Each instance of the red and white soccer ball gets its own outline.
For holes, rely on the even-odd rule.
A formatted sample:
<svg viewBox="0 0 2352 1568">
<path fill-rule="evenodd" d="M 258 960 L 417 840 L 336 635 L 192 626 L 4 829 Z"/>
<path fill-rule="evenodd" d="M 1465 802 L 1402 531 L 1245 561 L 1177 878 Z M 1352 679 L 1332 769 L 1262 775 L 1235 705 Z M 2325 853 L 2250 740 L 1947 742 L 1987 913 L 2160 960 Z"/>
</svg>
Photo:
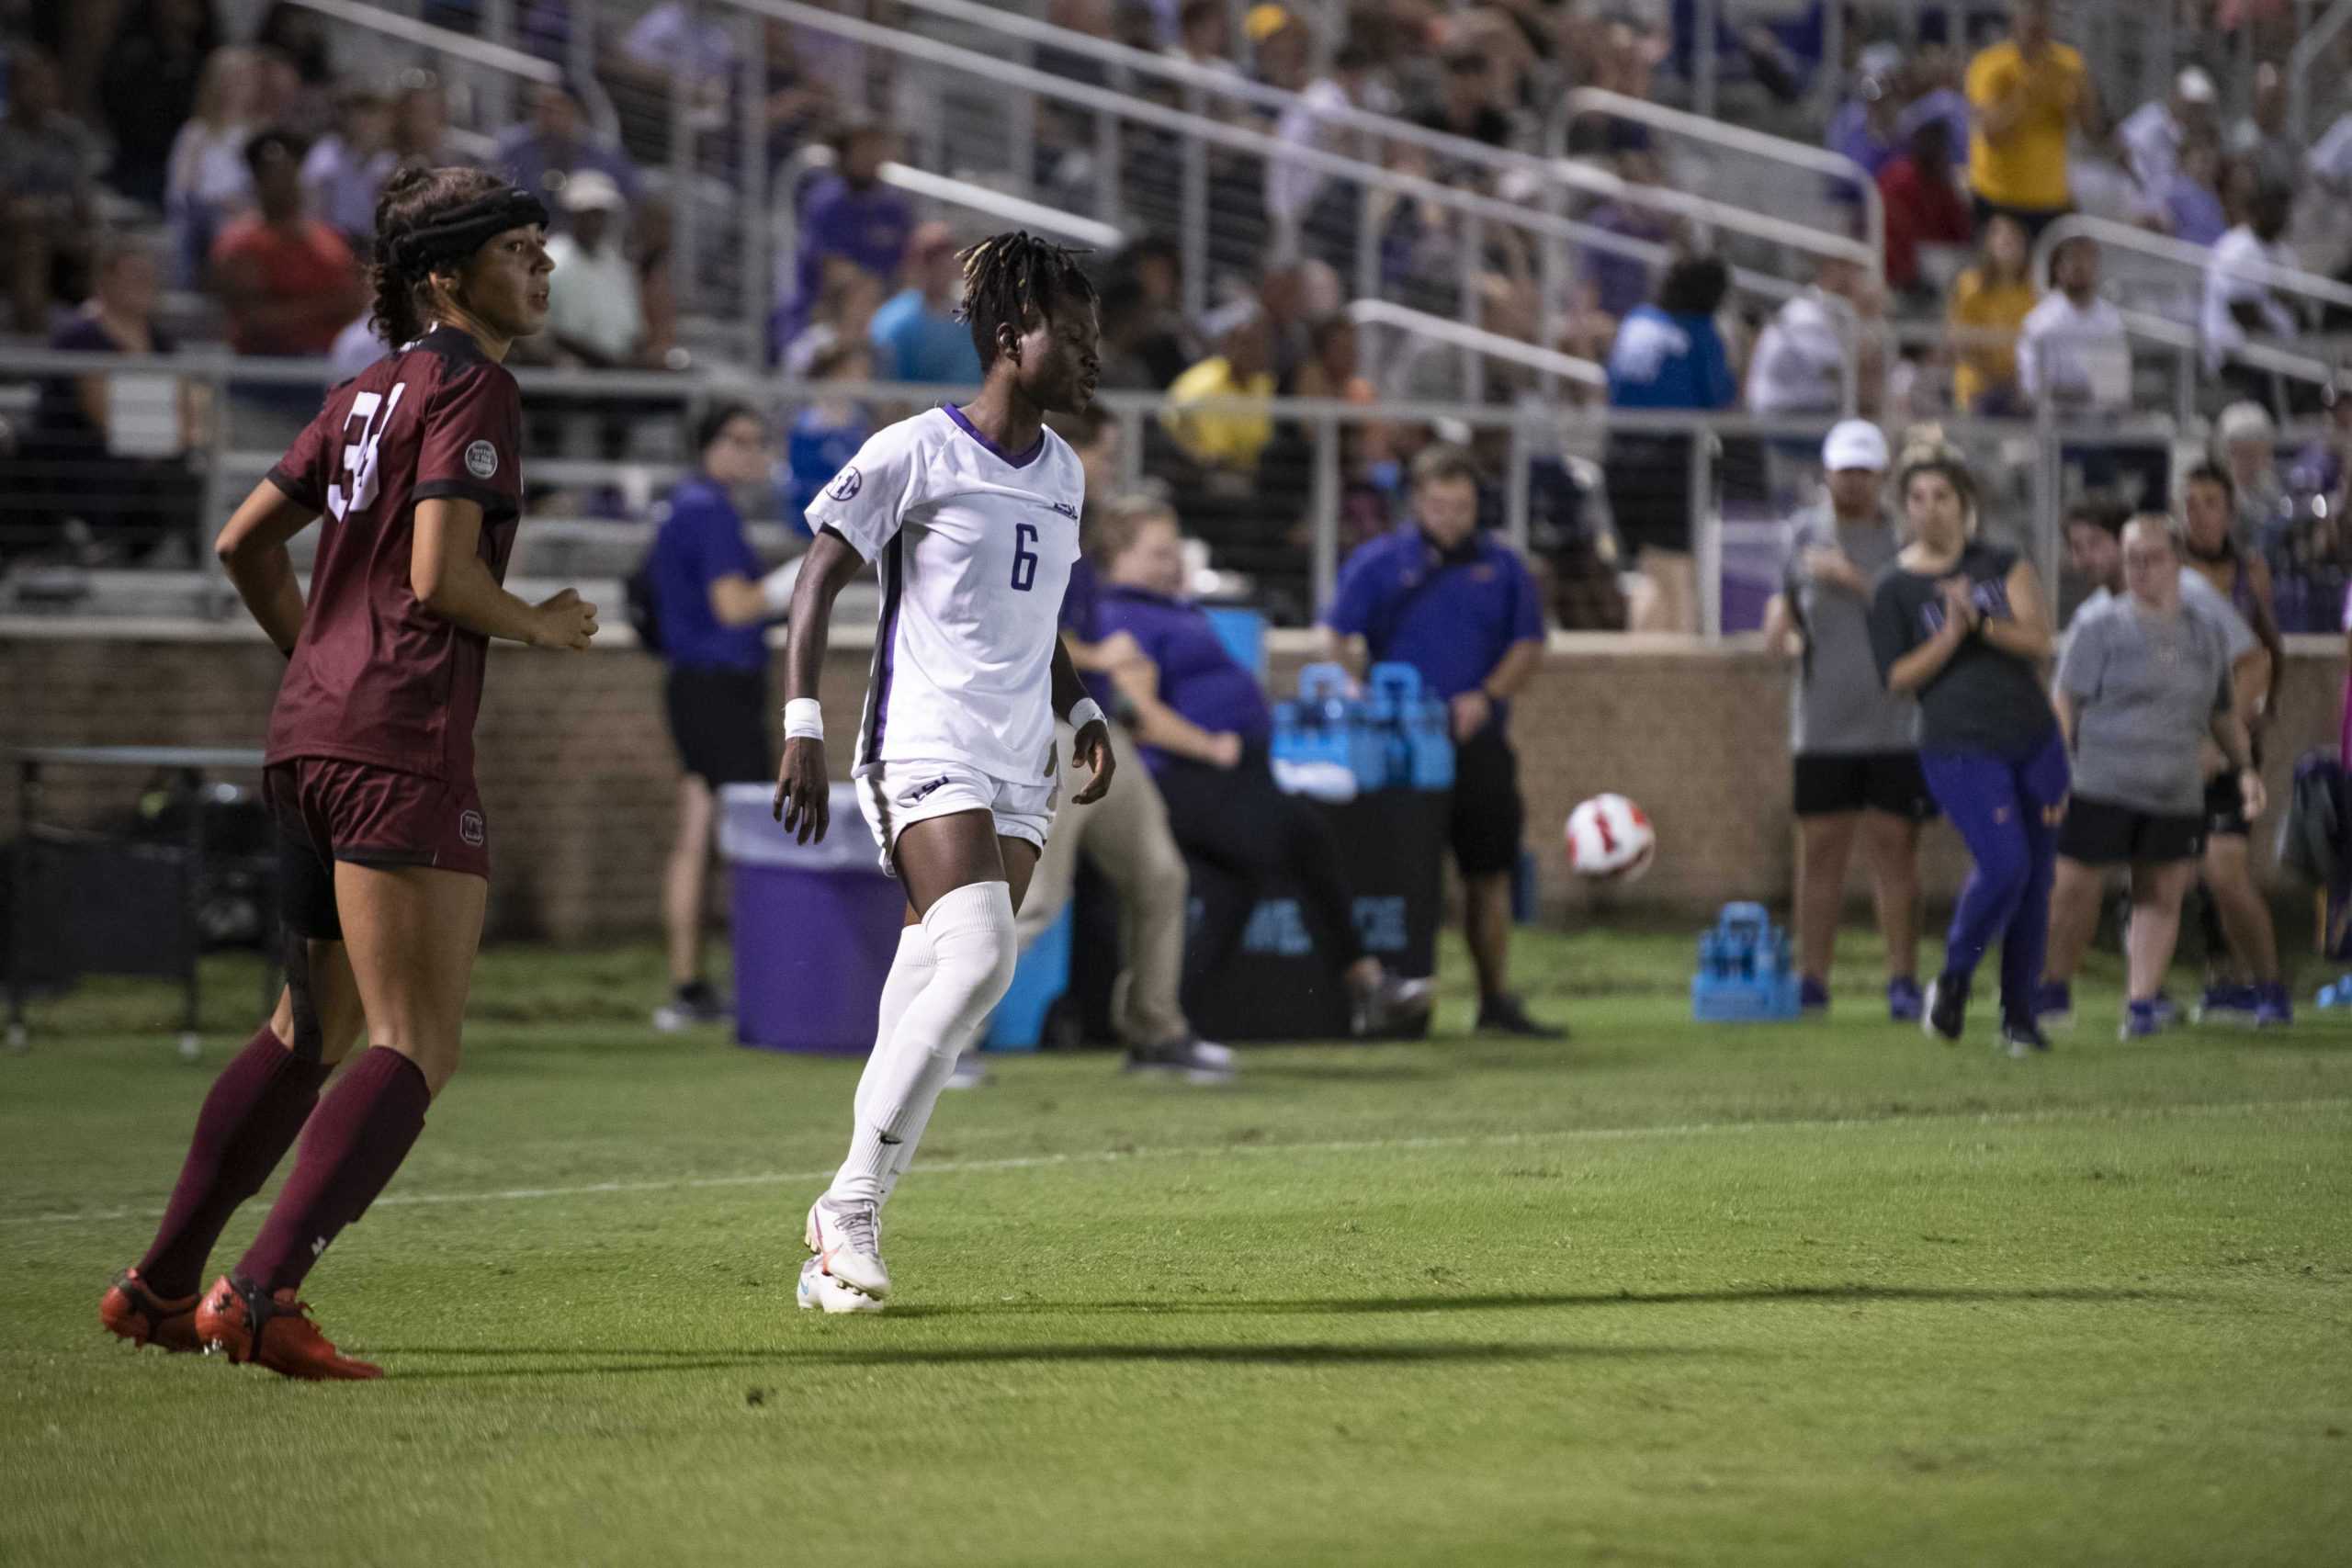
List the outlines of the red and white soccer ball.
<svg viewBox="0 0 2352 1568">
<path fill-rule="evenodd" d="M 1620 795 L 1605 794 L 1580 802 L 1568 816 L 1566 831 L 1566 850 L 1572 870 L 1580 877 L 1629 884 L 1646 873 L 1656 857 L 1657 837 L 1648 817 L 1635 803 Z"/>
</svg>

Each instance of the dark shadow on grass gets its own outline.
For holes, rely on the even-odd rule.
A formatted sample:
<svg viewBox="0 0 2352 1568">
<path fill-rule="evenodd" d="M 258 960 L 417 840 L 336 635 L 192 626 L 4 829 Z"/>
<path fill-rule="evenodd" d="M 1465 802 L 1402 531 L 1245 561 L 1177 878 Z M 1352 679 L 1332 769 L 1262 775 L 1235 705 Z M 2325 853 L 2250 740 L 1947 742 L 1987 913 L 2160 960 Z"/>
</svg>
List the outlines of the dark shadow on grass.
<svg viewBox="0 0 2352 1568">
<path fill-rule="evenodd" d="M 850 1367 L 941 1367 L 1049 1362 L 1317 1367 L 1500 1364 L 1737 1355 L 1736 1351 L 1666 1347 L 1427 1342 L 1359 1346 L 1301 1343 L 1233 1346 L 1058 1344 L 966 1347 L 854 1347 L 807 1349 L 777 1348 L 692 1353 L 650 1350 L 639 1359 L 502 1368 L 486 1367 L 406 1371 L 393 1366 L 388 1376 L 402 1382 L 596 1376 L 729 1370 Z M 370 1348 L 370 1355 L 503 1357 L 526 1361 L 547 1358 L 545 1349 L 476 1348 L 452 1349 Z M 628 1358 L 639 1352 L 610 1348 L 570 1354 Z"/>
<path fill-rule="evenodd" d="M 2075 1286 L 1994 1288 L 1853 1284 L 1798 1285 L 1696 1292 L 1600 1292 L 1553 1293 L 1434 1293 L 1403 1296 L 1261 1301 L 1220 1299 L 1142 1301 L 990 1303 L 947 1310 L 975 1314 L 1118 1313 L 1149 1314 L 1385 1314 L 1626 1306 L 1778 1303 L 2174 1303 L 2203 1299 L 2198 1292 Z"/>
</svg>

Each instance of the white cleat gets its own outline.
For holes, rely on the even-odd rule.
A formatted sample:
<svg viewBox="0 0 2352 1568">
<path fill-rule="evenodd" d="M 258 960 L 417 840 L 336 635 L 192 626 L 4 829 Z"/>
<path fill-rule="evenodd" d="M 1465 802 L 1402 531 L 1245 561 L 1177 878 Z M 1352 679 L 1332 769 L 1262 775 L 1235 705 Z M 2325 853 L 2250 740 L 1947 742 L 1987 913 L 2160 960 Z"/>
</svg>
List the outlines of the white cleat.
<svg viewBox="0 0 2352 1568">
<path fill-rule="evenodd" d="M 824 1271 L 821 1259 L 814 1257 L 806 1259 L 800 1269 L 797 1296 L 799 1310 L 820 1310 L 828 1314 L 877 1313 L 885 1310 L 887 1303 L 851 1288 Z"/>
<path fill-rule="evenodd" d="M 843 1284 L 878 1302 L 888 1297 L 891 1288 L 889 1274 L 880 1257 L 878 1207 L 871 1202 L 837 1202 L 829 1196 L 820 1198 L 808 1212 L 804 1242 L 827 1273 Z"/>
</svg>

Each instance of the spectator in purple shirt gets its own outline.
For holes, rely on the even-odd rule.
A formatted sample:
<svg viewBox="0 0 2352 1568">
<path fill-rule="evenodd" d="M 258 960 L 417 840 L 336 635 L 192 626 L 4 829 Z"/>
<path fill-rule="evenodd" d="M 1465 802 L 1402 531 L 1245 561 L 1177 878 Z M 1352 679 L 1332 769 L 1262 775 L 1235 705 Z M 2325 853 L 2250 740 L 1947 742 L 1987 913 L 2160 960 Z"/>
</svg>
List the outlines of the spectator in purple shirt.
<svg viewBox="0 0 2352 1568">
<path fill-rule="evenodd" d="M 1093 554 L 1105 574 L 1094 617 L 1098 639 L 1126 634 L 1140 654 L 1112 671 L 1119 705 L 1167 802 L 1170 825 L 1194 868 L 1193 886 L 1204 895 L 1204 910 L 1186 955 L 1187 988 L 1216 981 L 1238 947 L 1258 889 L 1280 876 L 1295 883 L 1318 953 L 1351 995 L 1356 1032 L 1369 1034 L 1425 1019 L 1430 1004 L 1430 983 L 1393 977 L 1364 947 L 1353 919 L 1354 895 L 1330 828 L 1310 802 L 1277 788 L 1268 762 L 1272 717 L 1255 676 L 1228 652 L 1204 613 L 1182 597 L 1185 570 L 1176 515 L 1164 504 L 1149 502 L 1116 508 L 1103 518 Z"/>
<path fill-rule="evenodd" d="M 1903 150 L 1896 127 L 1898 107 L 1894 80 L 1900 55 L 1882 45 L 1864 52 L 1863 69 L 1853 94 L 1836 111 L 1828 125 L 1825 142 L 1829 150 L 1853 159 L 1874 179 L 1882 167 Z M 1841 186 L 1847 199 L 1860 200 L 1857 190 Z"/>
<path fill-rule="evenodd" d="M 495 146 L 489 165 L 540 197 L 555 217 L 554 227 L 561 229 L 567 222 L 560 199 L 562 186 L 573 172 L 591 169 L 608 176 L 621 192 L 630 211 L 639 208 L 643 184 L 636 164 L 617 147 L 603 142 L 585 128 L 580 101 L 565 85 L 547 84 L 535 90 L 531 119 L 503 133 Z"/>
<path fill-rule="evenodd" d="M 879 170 L 896 152 L 893 133 L 879 125 L 862 123 L 846 127 L 837 135 L 835 171 L 820 178 L 810 188 L 802 205 L 798 232 L 795 294 L 772 332 L 772 342 L 782 344 L 795 336 L 818 299 L 828 258 L 843 258 L 887 282 L 898 276 L 914 228 L 914 217 L 906 198 L 879 180 Z"/>
</svg>

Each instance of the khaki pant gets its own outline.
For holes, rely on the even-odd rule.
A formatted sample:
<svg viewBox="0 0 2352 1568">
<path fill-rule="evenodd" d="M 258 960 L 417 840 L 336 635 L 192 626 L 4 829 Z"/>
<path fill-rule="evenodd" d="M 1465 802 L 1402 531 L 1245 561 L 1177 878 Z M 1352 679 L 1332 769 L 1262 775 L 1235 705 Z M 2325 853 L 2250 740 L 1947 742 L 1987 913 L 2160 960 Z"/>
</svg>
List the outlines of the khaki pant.
<svg viewBox="0 0 2352 1568">
<path fill-rule="evenodd" d="M 1117 770 L 1106 797 L 1088 807 L 1069 804 L 1087 776 L 1081 768 L 1067 769 L 1063 795 L 1018 918 L 1018 939 L 1024 947 L 1058 918 L 1072 896 L 1080 852 L 1089 856 L 1118 893 L 1124 953 L 1121 983 L 1114 990 L 1114 1026 L 1124 1040 L 1139 1047 L 1159 1044 L 1191 1033 L 1179 1004 L 1189 889 L 1185 863 L 1170 831 L 1165 803 L 1151 775 L 1123 734 L 1117 737 Z M 1074 735 L 1068 724 L 1060 724 L 1057 742 L 1061 758 L 1069 758 Z"/>
</svg>

